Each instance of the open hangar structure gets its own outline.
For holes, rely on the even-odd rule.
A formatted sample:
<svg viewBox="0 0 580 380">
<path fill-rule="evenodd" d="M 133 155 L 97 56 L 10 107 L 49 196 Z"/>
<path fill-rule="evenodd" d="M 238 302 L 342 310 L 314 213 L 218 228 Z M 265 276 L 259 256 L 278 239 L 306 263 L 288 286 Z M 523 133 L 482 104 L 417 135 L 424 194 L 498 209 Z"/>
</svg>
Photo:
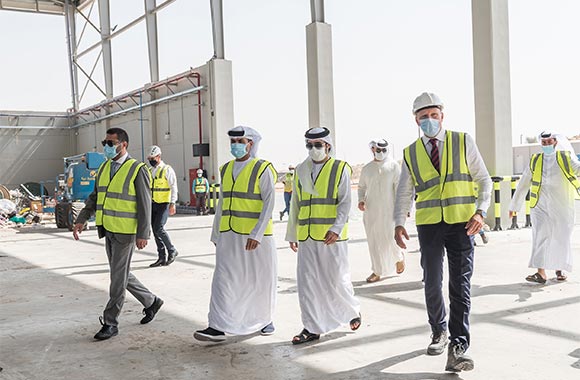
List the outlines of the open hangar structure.
<svg viewBox="0 0 580 380">
<path fill-rule="evenodd" d="M 135 158 L 144 159 L 148 145 L 158 144 L 164 152 L 164 159 L 174 166 L 179 180 L 180 201 L 190 200 L 183 195 L 190 193 L 190 171 L 202 167 L 212 182 L 218 182 L 218 165 L 231 158 L 223 137 L 234 124 L 233 104 L 232 63 L 225 57 L 222 0 L 209 0 L 214 55 L 206 63 L 192 62 L 187 70 L 162 80 L 159 76 L 159 56 L 157 15 L 177 0 L 144 0 L 141 15 L 124 25 L 111 26 L 110 0 L 0 0 L 0 10 L 51 14 L 62 18 L 66 35 L 70 80 L 71 108 L 57 112 L 0 110 L 0 183 L 11 186 L 28 181 L 42 181 L 53 178 L 62 170 L 62 157 L 101 149 L 100 142 L 109 127 L 123 127 L 131 134 L 130 153 Z M 472 0 L 472 25 L 476 130 L 477 141 L 491 174 L 500 175 L 513 172 L 512 155 L 508 7 L 507 0 Z M 308 104 L 309 126 L 324 125 L 334 130 L 334 101 L 332 47 L 332 27 L 325 21 L 324 0 L 310 0 L 311 19 L 306 28 L 306 41 Z M 122 95 L 113 92 L 114 67 L 111 47 L 116 37 L 142 23 L 146 26 L 142 37 L 146 40 L 150 83 Z M 97 104 L 84 105 L 83 97 L 88 88 L 96 89 L 104 99 Z M 193 157 L 193 144 L 209 144 L 209 156 Z M 96 33 L 99 39 L 88 46 L 83 46 L 83 38 Z M 87 56 L 94 57 L 94 62 L 87 64 Z"/>
</svg>

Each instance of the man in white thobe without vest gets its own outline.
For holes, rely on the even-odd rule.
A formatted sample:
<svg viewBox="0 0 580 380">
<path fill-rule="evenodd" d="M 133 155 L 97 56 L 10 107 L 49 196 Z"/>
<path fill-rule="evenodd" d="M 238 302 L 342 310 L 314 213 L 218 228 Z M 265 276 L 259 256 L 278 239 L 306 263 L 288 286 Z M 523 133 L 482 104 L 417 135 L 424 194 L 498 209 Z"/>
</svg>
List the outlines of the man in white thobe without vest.
<svg viewBox="0 0 580 380">
<path fill-rule="evenodd" d="M 401 274 L 405 268 L 403 252 L 397 245 L 392 232 L 395 226 L 394 219 L 394 210 L 396 190 L 401 169 L 399 164 L 391 158 L 388 142 L 384 138 L 370 141 L 369 146 L 373 155 L 373 160 L 364 166 L 359 179 L 358 190 L 358 209 L 364 212 L 363 219 L 371 261 L 372 274 L 365 280 L 370 283 L 378 281 L 383 277 L 394 272 Z"/>
</svg>

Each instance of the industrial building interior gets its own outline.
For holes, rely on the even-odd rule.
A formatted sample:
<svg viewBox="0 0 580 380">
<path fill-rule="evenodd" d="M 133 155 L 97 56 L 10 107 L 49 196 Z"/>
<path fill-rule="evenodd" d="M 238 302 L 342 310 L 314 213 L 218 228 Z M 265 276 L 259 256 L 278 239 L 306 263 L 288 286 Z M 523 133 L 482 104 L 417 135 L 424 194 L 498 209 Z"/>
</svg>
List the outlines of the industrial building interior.
<svg viewBox="0 0 580 380">
<path fill-rule="evenodd" d="M 490 244 L 476 247 L 477 269 L 473 281 L 473 356 L 478 359 L 476 371 L 458 374 L 443 373 L 441 363 L 425 355 L 423 346 L 430 333 L 425 316 L 420 249 L 415 226 L 410 227 L 405 273 L 370 287 L 364 280 L 368 270 L 368 250 L 362 215 L 354 205 L 350 215 L 349 257 L 355 294 L 362 301 L 363 325 L 359 332 L 338 330 L 322 337 L 320 344 L 293 347 L 289 340 L 300 326 L 295 255 L 285 241 L 286 221 L 276 220 L 283 190 L 278 182 L 274 226 L 278 262 L 276 334 L 266 338 L 257 334 L 233 338 L 224 344 L 206 345 L 193 341 L 192 331 L 205 327 L 215 261 L 215 246 L 210 240 L 213 215 L 195 216 L 192 183 L 200 167 L 211 184 L 219 185 L 219 166 L 232 159 L 226 132 L 236 125 L 233 61 L 228 59 L 224 38 L 224 13 L 234 0 L 199 0 L 207 14 L 200 16 L 211 21 L 211 54 L 168 75 L 161 75 L 158 16 L 183 0 L 143 0 L 136 14 L 123 24 L 112 23 L 111 4 L 120 0 L 0 0 L 0 13 L 25 13 L 59 18 L 65 31 L 70 108 L 58 110 L 0 109 L 0 201 L 11 198 L 23 211 L 18 223 L 0 218 L 0 380 L 95 379 L 333 379 L 468 380 L 550 378 L 575 379 L 580 369 L 580 327 L 577 316 L 580 299 L 579 276 L 571 274 L 566 284 L 549 281 L 545 287 L 533 287 L 520 281 L 527 272 L 531 235 L 522 209 L 515 229 L 507 207 L 489 207 L 486 222 L 504 227 L 503 231 L 490 233 Z M 79 243 L 72 240 L 74 203 L 87 197 L 86 176 L 93 177 L 101 161 L 91 162 L 103 149 L 101 142 L 108 128 L 121 127 L 130 134 L 129 155 L 145 163 L 149 145 L 158 145 L 178 176 L 179 214 L 168 219 L 167 229 L 181 253 L 172 267 L 150 269 L 149 265 L 157 255 L 154 241 L 134 255 L 130 268 L 166 301 L 156 321 L 144 327 L 135 322 L 141 315 L 141 305 L 128 296 L 122 314 L 121 335 L 105 343 L 91 340 L 108 293 L 109 269 L 103 246 L 91 220 Z M 471 5 L 474 136 L 491 176 L 501 178 L 521 174 L 532 154 L 540 151 L 539 143 L 513 145 L 508 0 L 463 0 Z M 327 20 L 324 0 L 288 0 L 303 2 L 311 17 L 303 21 L 305 63 L 304 97 L 286 108 L 306 108 L 307 125 L 297 125 L 293 135 L 302 145 L 305 128 L 322 125 L 345 136 L 358 128 L 335 122 L 335 91 L 332 22 Z M 127 91 L 115 92 L 114 41 L 138 27 L 146 53 L 147 82 Z M 497 204 L 508 205 L 514 184 L 507 180 L 498 183 Z M 580 201 L 576 200 L 576 222 L 572 245 L 578 257 Z M 335 144 L 341 154 L 354 148 L 342 139 Z M 59 202 L 71 208 L 60 222 L 57 212 Z M 580 131 L 572 146 L 580 153 Z M 372 12 L 371 3 L 359 5 L 364 12 Z M 277 148 L 281 157 L 287 148 L 283 144 Z M 284 141 L 287 132 L 273 131 Z M 349 1 L 337 5 L 355 7 Z M 352 113 L 365 113 L 361 106 Z M 351 97 L 364 96 L 353 90 Z M 251 57 L 257 61 L 269 57 Z"/>
</svg>

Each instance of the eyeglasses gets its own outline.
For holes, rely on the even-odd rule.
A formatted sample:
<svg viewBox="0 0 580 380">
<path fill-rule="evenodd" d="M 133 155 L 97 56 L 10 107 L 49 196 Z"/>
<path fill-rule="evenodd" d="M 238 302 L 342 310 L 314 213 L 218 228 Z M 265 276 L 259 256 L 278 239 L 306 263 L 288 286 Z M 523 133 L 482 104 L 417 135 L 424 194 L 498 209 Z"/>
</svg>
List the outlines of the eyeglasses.
<svg viewBox="0 0 580 380">
<path fill-rule="evenodd" d="M 306 143 L 306 148 L 309 150 L 311 150 L 313 147 L 317 149 L 320 149 L 324 147 L 324 144 L 321 142 L 315 142 L 314 144 L 310 143 Z"/>
<path fill-rule="evenodd" d="M 118 144 L 119 143 L 118 141 L 116 142 L 112 140 L 102 140 L 101 143 L 104 148 L 105 145 L 109 145 L 107 146 L 112 147 Z"/>
<path fill-rule="evenodd" d="M 388 150 L 385 148 L 375 148 L 376 152 L 385 152 Z"/>
</svg>

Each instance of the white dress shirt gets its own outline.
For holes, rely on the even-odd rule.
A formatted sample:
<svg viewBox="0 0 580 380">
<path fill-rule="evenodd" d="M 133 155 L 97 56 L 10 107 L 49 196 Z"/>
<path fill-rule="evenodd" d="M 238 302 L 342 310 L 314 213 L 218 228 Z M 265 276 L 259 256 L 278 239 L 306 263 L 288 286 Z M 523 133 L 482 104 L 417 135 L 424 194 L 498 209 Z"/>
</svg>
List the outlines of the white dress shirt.
<svg viewBox="0 0 580 380">
<path fill-rule="evenodd" d="M 467 166 L 473 180 L 478 186 L 478 195 L 474 211 L 479 210 L 487 211 L 490 205 L 491 201 L 492 182 L 489 174 L 482 157 L 471 135 L 465 134 L 466 156 Z M 395 226 L 404 226 L 407 215 L 411 209 L 415 194 L 415 190 L 412 176 L 405 162 L 403 160 L 399 182 L 397 189 L 395 205 Z M 445 131 L 442 127 L 439 133 L 433 138 L 436 138 L 441 162 L 441 156 L 443 151 L 445 139 Z M 432 145 L 429 141 L 431 138 L 423 135 L 421 139 L 430 157 Z"/>
</svg>

